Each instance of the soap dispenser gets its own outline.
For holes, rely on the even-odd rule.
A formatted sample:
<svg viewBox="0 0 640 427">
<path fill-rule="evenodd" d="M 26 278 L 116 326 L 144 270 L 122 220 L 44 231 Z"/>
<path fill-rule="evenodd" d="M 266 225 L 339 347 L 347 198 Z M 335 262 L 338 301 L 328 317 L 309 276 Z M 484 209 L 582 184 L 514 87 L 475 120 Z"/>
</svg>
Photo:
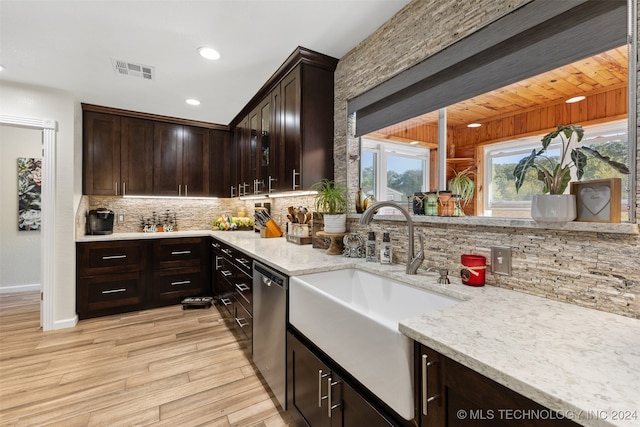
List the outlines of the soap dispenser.
<svg viewBox="0 0 640 427">
<path fill-rule="evenodd" d="M 380 264 L 392 264 L 392 247 L 390 241 L 390 237 L 388 232 L 383 232 L 383 240 L 380 249 Z"/>
<path fill-rule="evenodd" d="M 366 244 L 366 261 L 371 262 L 375 262 L 377 261 L 376 250 L 376 241 L 375 232 L 371 230 L 368 234 L 368 240 Z"/>
</svg>

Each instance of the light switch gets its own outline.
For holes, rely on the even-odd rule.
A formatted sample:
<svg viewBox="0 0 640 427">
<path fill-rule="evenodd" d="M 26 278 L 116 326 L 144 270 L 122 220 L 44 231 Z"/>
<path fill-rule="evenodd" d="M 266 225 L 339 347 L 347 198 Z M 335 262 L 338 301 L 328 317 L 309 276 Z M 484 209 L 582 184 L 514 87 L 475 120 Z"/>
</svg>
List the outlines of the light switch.
<svg viewBox="0 0 640 427">
<path fill-rule="evenodd" d="M 505 275 L 511 276 L 512 265 L 511 258 L 511 247 L 491 247 L 491 269 L 492 273 L 496 274 Z"/>
<path fill-rule="evenodd" d="M 125 218 L 124 214 L 118 214 L 118 223 L 122 223 L 124 222 L 124 218 Z"/>
</svg>

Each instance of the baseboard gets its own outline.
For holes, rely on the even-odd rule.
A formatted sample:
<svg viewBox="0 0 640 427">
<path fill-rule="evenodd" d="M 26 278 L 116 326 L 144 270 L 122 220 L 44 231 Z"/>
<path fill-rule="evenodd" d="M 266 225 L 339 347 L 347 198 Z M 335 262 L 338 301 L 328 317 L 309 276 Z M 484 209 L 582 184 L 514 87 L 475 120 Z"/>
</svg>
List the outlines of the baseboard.
<svg viewBox="0 0 640 427">
<path fill-rule="evenodd" d="M 25 284 L 27 285 L 4 286 L 0 287 L 0 294 L 11 293 L 23 292 L 36 291 L 42 290 L 40 284 Z"/>
<path fill-rule="evenodd" d="M 75 327 L 77 325 L 78 321 L 78 317 L 77 315 L 73 317 L 74 318 L 54 321 L 53 330 L 57 330 L 62 329 Z"/>
</svg>

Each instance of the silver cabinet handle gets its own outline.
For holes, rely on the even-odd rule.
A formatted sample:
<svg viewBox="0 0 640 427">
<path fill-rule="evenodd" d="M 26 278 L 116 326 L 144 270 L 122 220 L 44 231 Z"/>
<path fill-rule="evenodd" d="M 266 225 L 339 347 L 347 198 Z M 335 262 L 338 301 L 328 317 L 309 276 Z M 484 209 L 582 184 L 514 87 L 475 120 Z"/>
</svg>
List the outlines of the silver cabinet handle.
<svg viewBox="0 0 640 427">
<path fill-rule="evenodd" d="M 179 185 L 179 198 L 181 195 L 181 187 L 183 186 Z"/>
<path fill-rule="evenodd" d="M 228 255 L 231 255 L 232 253 L 232 251 L 228 249 L 222 249 L 222 252 Z"/>
<path fill-rule="evenodd" d="M 231 300 L 228 298 L 221 298 L 220 301 L 224 306 L 227 306 L 232 304 Z"/>
<path fill-rule="evenodd" d="M 234 286 L 239 290 L 237 291 L 243 292 L 251 290 L 249 289 L 251 288 L 247 285 L 243 283 L 238 283 Z"/>
<path fill-rule="evenodd" d="M 174 255 L 182 255 L 191 254 L 191 251 L 189 250 L 184 250 L 182 251 L 172 251 L 171 253 L 172 257 Z"/>
<path fill-rule="evenodd" d="M 216 243 L 212 243 L 211 245 L 212 247 L 217 249 L 220 248 L 220 244 Z"/>
<path fill-rule="evenodd" d="M 327 399 L 328 396 L 322 396 L 322 379 L 326 378 L 330 374 L 326 373 L 323 373 L 323 370 L 319 370 L 318 373 L 318 407 L 321 408 L 322 402 L 323 400 Z"/>
<path fill-rule="evenodd" d="M 103 256 L 102 259 L 105 260 L 119 259 L 123 259 L 127 257 L 127 255 L 113 255 L 109 256 Z"/>
<path fill-rule="evenodd" d="M 225 270 L 221 271 L 221 274 L 226 277 L 228 277 L 232 276 L 232 273 L 228 270 Z"/>
<path fill-rule="evenodd" d="M 273 190 L 272 186 L 272 182 L 274 182 L 278 180 L 274 178 L 273 179 L 270 175 L 268 178 L 268 193 L 271 193 Z"/>
<path fill-rule="evenodd" d="M 428 416 L 428 404 L 432 401 L 436 399 L 439 395 L 435 395 L 431 397 L 428 397 L 428 368 L 436 363 L 438 361 L 427 361 L 428 357 L 425 353 L 422 356 L 422 412 L 424 416 Z"/>
<path fill-rule="evenodd" d="M 122 195 L 125 196 L 126 194 L 126 182 L 123 181 L 122 184 Z"/>
<path fill-rule="evenodd" d="M 236 316 L 235 320 L 238 325 L 242 328 L 249 325 L 249 323 L 243 318 L 237 318 Z"/>
<path fill-rule="evenodd" d="M 102 291 L 102 294 L 108 294 L 124 292 L 126 291 L 126 288 L 121 288 L 117 289 L 107 290 Z"/>
<path fill-rule="evenodd" d="M 188 186 L 189 185 L 185 184 L 185 197 L 188 197 Z"/>
<path fill-rule="evenodd" d="M 292 174 L 292 184 L 293 182 L 292 189 L 294 190 L 300 187 L 300 185 L 298 184 L 296 184 L 296 175 L 298 176 L 301 174 L 298 172 L 296 172 L 296 169 L 293 169 Z"/>
<path fill-rule="evenodd" d="M 217 270 L 223 267 L 221 263 L 218 263 L 224 259 L 224 258 L 219 256 L 215 256 L 215 269 Z"/>
<path fill-rule="evenodd" d="M 230 196 L 231 198 L 235 197 L 234 191 L 235 193 L 235 188 L 234 186 L 230 186 Z"/>
<path fill-rule="evenodd" d="M 171 282 L 171 284 L 169 285 L 173 286 L 186 285 L 191 283 L 191 280 L 185 280 L 181 281 Z"/>
<path fill-rule="evenodd" d="M 332 402 L 332 386 L 339 384 L 342 381 L 339 381 L 333 382 L 331 377 L 329 377 L 327 383 L 328 390 L 327 399 L 328 402 L 327 407 L 327 414 L 328 418 L 332 418 L 332 410 L 340 406 L 341 404 L 337 404 L 333 405 Z"/>
<path fill-rule="evenodd" d="M 119 182 L 115 181 L 115 195 L 118 196 L 118 183 Z"/>
</svg>

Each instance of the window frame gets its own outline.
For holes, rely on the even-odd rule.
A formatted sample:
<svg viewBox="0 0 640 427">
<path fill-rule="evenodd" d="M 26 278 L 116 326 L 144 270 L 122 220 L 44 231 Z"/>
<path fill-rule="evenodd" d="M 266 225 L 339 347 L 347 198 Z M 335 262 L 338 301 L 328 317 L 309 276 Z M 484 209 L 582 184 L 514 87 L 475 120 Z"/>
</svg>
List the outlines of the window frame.
<svg viewBox="0 0 640 427">
<path fill-rule="evenodd" d="M 360 140 L 361 159 L 364 152 L 370 152 L 375 154 L 374 171 L 374 179 L 375 183 L 374 190 L 374 197 L 379 201 L 386 201 L 387 188 L 388 157 L 391 156 L 403 157 L 421 160 L 423 176 L 422 175 L 421 191 L 425 192 L 429 188 L 430 182 L 430 149 L 425 147 L 385 141 L 363 136 Z M 362 181 L 362 167 L 360 167 L 359 181 Z M 406 201 L 401 201 L 389 200 L 393 202 L 404 203 Z"/>
</svg>

